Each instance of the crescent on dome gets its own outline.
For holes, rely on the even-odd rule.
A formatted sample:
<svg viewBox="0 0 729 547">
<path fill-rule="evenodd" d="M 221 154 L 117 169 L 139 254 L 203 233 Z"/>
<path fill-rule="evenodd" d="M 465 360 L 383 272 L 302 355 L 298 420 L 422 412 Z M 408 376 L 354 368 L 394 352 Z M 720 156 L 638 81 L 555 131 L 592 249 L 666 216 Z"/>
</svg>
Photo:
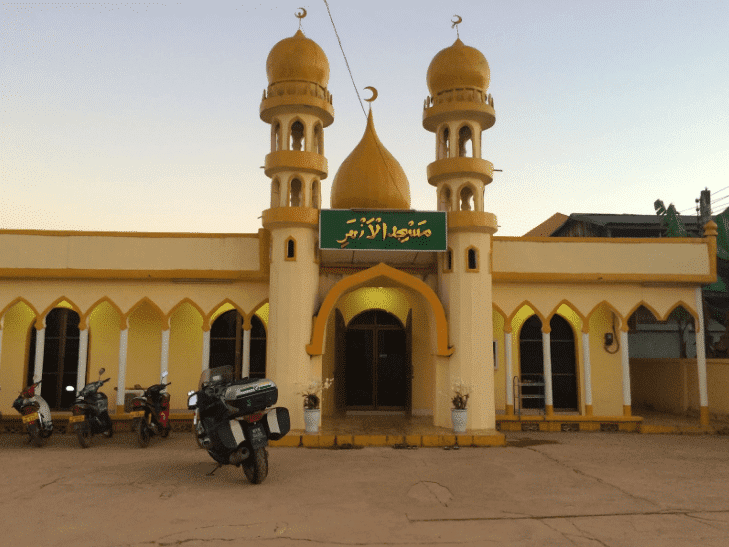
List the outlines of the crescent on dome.
<svg viewBox="0 0 729 547">
<path fill-rule="evenodd" d="M 378 95 L 378 91 L 374 87 L 370 86 L 368 86 L 363 89 L 371 90 L 373 95 L 369 98 L 365 98 L 364 100 L 368 102 L 371 102 L 377 99 Z"/>
<path fill-rule="evenodd" d="M 462 18 L 458 15 L 454 15 L 455 19 L 456 18 L 458 19 L 454 21 L 452 19 L 453 26 L 457 25 L 461 23 L 462 23 Z"/>
<path fill-rule="evenodd" d="M 305 16 L 306 18 L 307 13 L 306 9 L 304 7 L 300 7 L 301 12 L 299 12 L 295 13 L 295 16 L 300 19 L 303 19 Z"/>
</svg>

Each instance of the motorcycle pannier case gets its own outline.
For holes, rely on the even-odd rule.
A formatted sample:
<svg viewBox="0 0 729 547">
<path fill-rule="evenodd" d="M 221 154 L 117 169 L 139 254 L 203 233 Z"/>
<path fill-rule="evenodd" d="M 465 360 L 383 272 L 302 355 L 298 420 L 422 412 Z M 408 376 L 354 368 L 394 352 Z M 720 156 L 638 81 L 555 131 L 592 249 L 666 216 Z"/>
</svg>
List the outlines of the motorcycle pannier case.
<svg viewBox="0 0 729 547">
<path fill-rule="evenodd" d="M 246 380 L 236 382 L 227 387 L 224 393 L 224 401 L 229 405 L 244 413 L 253 413 L 262 411 L 276 403 L 278 398 L 278 391 L 277 387 L 273 381 L 266 379 L 258 380 Z"/>
<path fill-rule="evenodd" d="M 262 419 L 268 438 L 274 441 L 281 439 L 290 431 L 290 418 L 288 409 L 283 407 L 272 408 Z"/>
</svg>

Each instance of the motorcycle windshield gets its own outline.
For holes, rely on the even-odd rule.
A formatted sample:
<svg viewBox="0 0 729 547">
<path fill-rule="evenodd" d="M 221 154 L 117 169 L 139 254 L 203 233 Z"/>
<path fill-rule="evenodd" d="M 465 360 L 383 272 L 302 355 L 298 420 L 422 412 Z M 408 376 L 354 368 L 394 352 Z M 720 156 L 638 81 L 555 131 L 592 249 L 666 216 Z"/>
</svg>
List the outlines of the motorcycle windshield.
<svg viewBox="0 0 729 547">
<path fill-rule="evenodd" d="M 234 379 L 234 371 L 231 365 L 224 366 L 208 369 L 202 372 L 198 386 L 198 390 L 202 389 L 203 385 L 206 385 L 232 382 Z"/>
</svg>

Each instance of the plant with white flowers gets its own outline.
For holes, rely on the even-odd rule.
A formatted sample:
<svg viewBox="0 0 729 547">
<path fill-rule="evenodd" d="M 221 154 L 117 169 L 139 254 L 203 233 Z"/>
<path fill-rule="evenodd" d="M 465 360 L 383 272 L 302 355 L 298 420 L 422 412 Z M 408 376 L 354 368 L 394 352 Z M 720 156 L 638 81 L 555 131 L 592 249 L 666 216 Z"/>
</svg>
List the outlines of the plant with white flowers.
<svg viewBox="0 0 729 547">
<path fill-rule="evenodd" d="M 333 378 L 330 378 L 322 380 L 312 380 L 299 395 L 304 396 L 304 408 L 308 410 L 319 409 L 320 401 L 323 391 L 329 388 L 333 382 Z"/>
<path fill-rule="evenodd" d="M 454 382 L 452 387 L 453 393 L 452 398 L 452 402 L 454 409 L 461 410 L 465 410 L 469 396 L 470 387 L 459 379 Z"/>
</svg>

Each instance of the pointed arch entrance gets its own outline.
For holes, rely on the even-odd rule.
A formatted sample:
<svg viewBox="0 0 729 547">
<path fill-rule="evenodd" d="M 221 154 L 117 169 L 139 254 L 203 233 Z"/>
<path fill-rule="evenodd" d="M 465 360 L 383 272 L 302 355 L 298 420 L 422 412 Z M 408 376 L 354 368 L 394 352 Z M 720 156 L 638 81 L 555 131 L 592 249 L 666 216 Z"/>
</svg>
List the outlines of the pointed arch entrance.
<svg viewBox="0 0 729 547">
<path fill-rule="evenodd" d="M 353 318 L 344 329 L 344 350 L 341 355 L 344 361 L 337 364 L 340 378 L 344 381 L 344 406 L 348 410 L 404 411 L 410 407 L 411 350 L 410 346 L 411 320 L 405 326 L 394 314 L 378 309 L 363 311 Z"/>
<path fill-rule="evenodd" d="M 241 379 L 243 368 L 243 359 L 244 319 L 236 308 L 223 313 L 214 320 L 211 326 L 209 368 L 213 368 L 226 365 L 233 366 L 234 374 L 237 379 Z M 253 314 L 251 321 L 250 369 L 248 375 L 252 378 L 264 378 L 266 373 L 266 329 L 261 319 Z"/>
</svg>

